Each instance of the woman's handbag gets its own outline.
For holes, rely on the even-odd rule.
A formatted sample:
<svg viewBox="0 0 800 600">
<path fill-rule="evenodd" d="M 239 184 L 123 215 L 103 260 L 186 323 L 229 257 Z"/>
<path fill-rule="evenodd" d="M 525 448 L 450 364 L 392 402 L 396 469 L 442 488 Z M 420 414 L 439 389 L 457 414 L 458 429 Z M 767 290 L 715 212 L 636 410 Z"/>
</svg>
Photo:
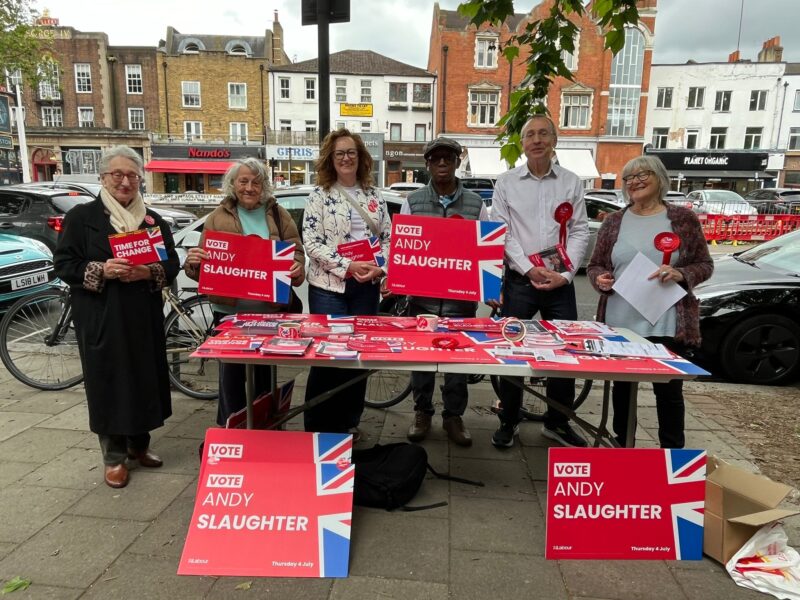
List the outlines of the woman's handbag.
<svg viewBox="0 0 800 600">
<path fill-rule="evenodd" d="M 291 287 L 290 292 L 290 300 L 288 304 L 287 312 L 296 314 L 300 314 L 304 313 L 304 307 L 302 301 L 295 291 L 294 287 Z M 277 202 L 271 206 L 273 219 L 278 229 L 278 233 L 280 240 L 283 240 L 282 228 L 282 224 Z"/>
</svg>

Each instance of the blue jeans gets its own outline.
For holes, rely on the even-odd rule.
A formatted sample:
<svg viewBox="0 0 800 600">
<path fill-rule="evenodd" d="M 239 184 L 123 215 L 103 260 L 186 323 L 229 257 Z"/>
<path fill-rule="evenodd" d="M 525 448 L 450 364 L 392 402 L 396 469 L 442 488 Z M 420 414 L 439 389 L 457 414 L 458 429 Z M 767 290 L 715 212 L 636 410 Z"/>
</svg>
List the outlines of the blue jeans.
<svg viewBox="0 0 800 600">
<path fill-rule="evenodd" d="M 541 291 L 534 288 L 529 279 L 507 268 L 503 288 L 503 316 L 524 319 L 532 319 L 538 312 L 542 319 L 554 319 L 577 320 L 577 307 L 574 287 L 573 283 L 548 291 Z M 520 419 L 520 410 L 523 393 L 521 389 L 503 378 L 500 383 L 500 392 L 501 408 L 500 419 L 505 422 L 516 424 Z M 546 387 L 547 397 L 568 408 L 573 406 L 575 394 L 575 379 L 569 379 L 548 377 Z M 567 422 L 567 416 L 549 407 L 544 417 L 544 425 L 549 428 L 554 428 Z"/>
<path fill-rule="evenodd" d="M 358 425 L 364 409 L 367 381 L 364 379 L 341 390 L 327 400 L 304 412 L 304 431 L 343 433 Z M 351 278 L 346 280 L 344 293 L 333 292 L 309 285 L 308 295 L 310 312 L 314 314 L 355 315 L 376 315 L 378 311 L 379 297 L 379 286 L 370 282 L 360 283 Z M 339 386 L 364 373 L 362 369 L 343 369 L 327 367 L 310 367 L 308 375 L 305 400 L 307 401 L 329 390 Z"/>
</svg>

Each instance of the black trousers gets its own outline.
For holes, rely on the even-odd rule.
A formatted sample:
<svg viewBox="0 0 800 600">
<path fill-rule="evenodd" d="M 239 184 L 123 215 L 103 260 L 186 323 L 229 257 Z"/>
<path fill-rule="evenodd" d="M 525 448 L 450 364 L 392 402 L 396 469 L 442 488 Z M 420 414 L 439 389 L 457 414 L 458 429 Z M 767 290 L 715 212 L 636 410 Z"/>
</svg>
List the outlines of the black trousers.
<svg viewBox="0 0 800 600">
<path fill-rule="evenodd" d="M 541 291 L 534 288 L 529 279 L 507 268 L 503 288 L 503 316 L 524 319 L 532 319 L 538 312 L 541 319 L 554 319 L 577 320 L 577 307 L 574 287 L 573 283 L 548 291 Z M 522 389 L 503 378 L 500 382 L 499 396 L 501 401 L 500 419 L 504 422 L 515 424 L 520 421 L 520 410 L 523 394 Z M 572 408 L 575 396 L 575 379 L 548 377 L 546 387 L 546 396 L 565 407 Z M 554 428 L 569 421 L 567 416 L 549 407 L 544 417 L 544 425 L 549 428 Z"/>
<path fill-rule="evenodd" d="M 659 444 L 663 448 L 683 448 L 685 444 L 684 428 L 685 424 L 685 406 L 682 390 L 684 381 L 676 379 L 663 383 L 652 383 L 653 389 L 656 399 Z M 629 411 L 629 400 L 632 386 L 638 385 L 634 382 L 614 382 L 612 390 L 613 416 L 613 429 L 620 444 L 625 446 L 627 441 L 627 426 Z M 654 343 L 662 343 L 675 353 L 680 354 L 685 353 L 685 347 L 675 342 L 673 338 L 659 337 L 649 337 L 648 340 Z"/>
</svg>

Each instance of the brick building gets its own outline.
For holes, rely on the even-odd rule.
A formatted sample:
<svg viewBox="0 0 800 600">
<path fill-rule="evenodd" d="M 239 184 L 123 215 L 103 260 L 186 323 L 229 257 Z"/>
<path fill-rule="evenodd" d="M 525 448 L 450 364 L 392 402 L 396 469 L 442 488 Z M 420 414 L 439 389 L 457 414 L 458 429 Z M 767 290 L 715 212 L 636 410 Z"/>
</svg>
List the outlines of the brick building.
<svg viewBox="0 0 800 600">
<path fill-rule="evenodd" d="M 155 123 L 158 119 L 157 95 L 154 65 L 155 47 L 110 47 L 106 33 L 80 31 L 59 25 L 59 20 L 45 14 L 36 24 L 53 37 L 46 55 L 50 65 L 36 90 L 23 86 L 22 96 L 25 109 L 25 124 L 31 177 L 33 181 L 51 180 L 62 175 L 79 176 L 87 180 L 97 179 L 99 158 L 103 150 L 118 144 L 130 145 L 144 156 L 150 143 L 145 131 L 148 123 Z M 8 89 L 14 89 L 20 81 L 18 73 L 11 73 L 7 80 Z M 131 88 L 126 81 L 126 74 L 137 73 L 135 89 Z"/>
<path fill-rule="evenodd" d="M 557 156 L 560 163 L 578 173 L 589 186 L 620 187 L 620 172 L 625 163 L 642 152 L 649 77 L 654 37 L 657 0 L 638 0 L 640 19 L 638 26 L 626 29 L 626 46 L 615 56 L 603 49 L 602 31 L 591 16 L 591 4 L 578 25 L 575 54 L 565 53 L 565 62 L 574 74 L 575 82 L 558 77 L 551 87 L 545 103 L 559 130 Z M 457 139 L 468 149 L 463 161 L 464 167 L 470 175 L 494 176 L 508 168 L 500 160 L 496 123 L 508 109 L 511 95 L 525 75 L 524 55 L 510 64 L 499 52 L 512 34 L 523 32 L 527 22 L 547 17 L 553 0 L 545 0 L 526 14 L 515 14 L 499 27 L 484 24 L 477 28 L 455 11 L 442 10 L 435 3 L 429 48 L 428 71 L 437 75 L 441 92 L 436 99 L 437 131 Z"/>
<path fill-rule="evenodd" d="M 153 173 L 154 191 L 171 193 L 184 191 L 217 192 L 231 159 L 261 155 L 270 114 L 268 76 L 273 65 L 287 64 L 289 60 L 283 48 L 283 33 L 276 11 L 272 31 L 266 30 L 264 36 L 236 36 L 183 34 L 168 26 L 166 38 L 159 43 L 158 54 L 160 123 L 152 135 L 152 160 L 145 168 Z"/>
</svg>

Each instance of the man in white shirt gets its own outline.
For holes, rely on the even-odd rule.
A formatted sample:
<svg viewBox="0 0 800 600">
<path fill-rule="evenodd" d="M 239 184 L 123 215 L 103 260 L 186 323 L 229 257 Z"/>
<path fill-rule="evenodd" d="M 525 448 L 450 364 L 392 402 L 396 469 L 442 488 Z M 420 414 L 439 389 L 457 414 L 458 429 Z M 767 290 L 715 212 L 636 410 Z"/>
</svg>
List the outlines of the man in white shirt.
<svg viewBox="0 0 800 600">
<path fill-rule="evenodd" d="M 589 236 L 588 224 L 581 180 L 574 174 L 551 161 L 557 141 L 557 130 L 552 120 L 543 114 L 531 118 L 522 129 L 522 146 L 528 162 L 499 176 L 494 191 L 492 217 L 508 224 L 505 252 L 506 264 L 503 291 L 503 316 L 532 319 L 538 312 L 543 319 L 577 319 L 577 304 L 572 279 L 585 254 Z M 501 381 L 499 395 L 501 400 L 500 427 L 493 435 L 492 442 L 497 447 L 511 447 L 519 425 L 522 390 L 511 382 Z M 586 441 L 571 428 L 566 415 L 550 407 L 545 415 L 543 435 L 568 446 L 586 446 Z M 556 245 L 560 242 L 561 220 L 566 224 L 565 249 L 574 271 L 555 272 L 545 267 L 535 267 L 529 256 Z M 548 378 L 547 396 L 569 409 L 574 401 L 575 387 L 574 379 Z"/>
</svg>

